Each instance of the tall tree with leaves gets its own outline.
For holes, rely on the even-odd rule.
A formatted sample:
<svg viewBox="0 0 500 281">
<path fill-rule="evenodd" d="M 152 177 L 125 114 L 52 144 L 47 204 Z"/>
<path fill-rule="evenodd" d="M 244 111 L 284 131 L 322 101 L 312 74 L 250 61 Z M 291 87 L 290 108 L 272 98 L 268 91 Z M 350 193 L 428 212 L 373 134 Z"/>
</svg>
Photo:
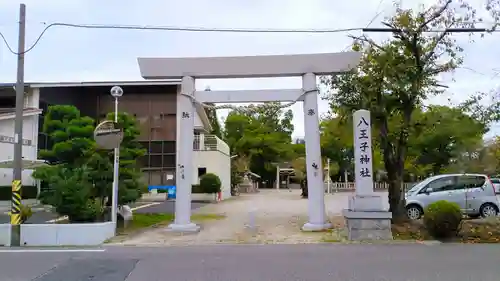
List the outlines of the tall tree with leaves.
<svg viewBox="0 0 500 281">
<path fill-rule="evenodd" d="M 32 176 L 46 183 L 50 188 L 43 192 L 41 196 L 45 203 L 55 206 L 58 211 L 62 215 L 72 216 L 74 221 L 89 220 L 91 221 L 102 215 L 104 210 L 103 206 L 110 205 L 112 189 L 113 171 L 113 152 L 106 150 L 102 150 L 97 147 L 93 137 L 95 127 L 94 120 L 88 117 L 82 117 L 76 107 L 67 105 L 50 106 L 45 118 L 43 131 L 48 135 L 50 142 L 54 144 L 51 149 L 40 151 L 40 157 L 52 165 L 37 168 Z M 124 137 L 121 145 L 119 195 L 118 201 L 119 205 L 127 204 L 140 198 L 145 185 L 140 182 L 140 172 L 136 164 L 137 158 L 144 155 L 145 151 L 136 140 L 139 132 L 134 118 L 126 114 L 120 114 L 118 124 L 124 129 Z M 74 182 L 81 182 L 81 188 L 79 192 L 74 192 Z M 81 210 L 87 208 L 93 209 L 88 212 L 82 213 Z M 109 114 L 108 119 L 113 119 L 113 114 Z M 98 217 L 90 218 L 91 213 Z M 77 216 L 80 212 L 83 216 Z"/>
<path fill-rule="evenodd" d="M 137 121 L 133 116 L 127 113 L 118 113 L 118 126 L 123 129 L 123 139 L 120 146 L 119 181 L 119 193 L 118 204 L 122 205 L 134 202 L 141 197 L 142 193 L 146 191 L 147 187 L 145 183 L 141 181 L 142 173 L 137 162 L 138 159 L 146 154 L 146 149 L 139 143 L 138 139 L 140 132 Z M 110 113 L 106 116 L 108 120 L 114 120 L 114 113 Z M 112 152 L 108 152 L 108 158 L 111 162 L 114 156 Z M 107 196 L 111 196 L 111 191 L 109 191 Z M 108 202 L 109 205 L 112 202 Z"/>
<path fill-rule="evenodd" d="M 43 132 L 48 136 L 49 142 L 53 144 L 50 149 L 41 150 L 39 157 L 47 161 L 50 165 L 37 168 L 33 173 L 33 177 L 40 180 L 49 187 L 43 190 L 40 196 L 43 203 L 54 206 L 59 214 L 68 216 L 71 221 L 93 221 L 102 214 L 105 195 L 105 192 L 93 187 L 94 181 L 90 175 L 94 172 L 95 183 L 99 186 L 108 177 L 109 161 L 95 152 L 95 141 L 93 140 L 94 122 L 92 118 L 82 116 L 76 107 L 67 105 L 50 106 L 44 119 Z M 93 159 L 94 163 L 103 163 L 104 167 L 89 166 L 89 159 Z M 77 193 L 73 187 L 76 182 L 81 182 L 81 187 Z M 82 209 L 88 209 L 85 213 Z"/>
<path fill-rule="evenodd" d="M 441 0 L 436 4 L 423 11 L 408 10 L 396 5 L 397 13 L 383 24 L 393 30 L 393 39 L 379 44 L 365 36 L 355 38 L 354 50 L 363 52 L 363 56 L 357 71 L 330 81 L 330 86 L 338 92 L 329 97 L 333 111 L 350 113 L 354 110 L 364 108 L 370 110 L 374 126 L 379 130 L 379 141 L 383 154 L 383 159 L 389 182 L 389 203 L 393 218 L 397 220 L 404 217 L 404 199 L 402 195 L 402 185 L 405 161 L 407 157 L 409 136 L 415 127 L 412 118 L 414 111 L 422 106 L 424 100 L 443 91 L 438 81 L 438 75 L 455 69 L 462 64 L 461 49 L 446 30 L 452 28 L 465 28 L 474 26 L 476 11 L 463 1 L 458 5 L 452 5 L 452 0 Z M 442 32 L 427 33 L 434 29 L 444 30 Z M 393 127 L 388 126 L 393 121 Z"/>
<path fill-rule="evenodd" d="M 224 135 L 224 139 L 229 146 L 233 154 L 250 158 L 249 167 L 251 171 L 260 175 L 268 184 L 272 184 L 275 180 L 276 164 L 289 159 L 293 153 L 291 135 L 293 131 L 293 126 L 292 122 L 293 116 L 291 110 L 284 112 L 280 108 L 279 103 L 266 103 L 261 105 L 253 105 L 243 108 L 242 110 L 230 112 L 225 122 Z"/>
</svg>

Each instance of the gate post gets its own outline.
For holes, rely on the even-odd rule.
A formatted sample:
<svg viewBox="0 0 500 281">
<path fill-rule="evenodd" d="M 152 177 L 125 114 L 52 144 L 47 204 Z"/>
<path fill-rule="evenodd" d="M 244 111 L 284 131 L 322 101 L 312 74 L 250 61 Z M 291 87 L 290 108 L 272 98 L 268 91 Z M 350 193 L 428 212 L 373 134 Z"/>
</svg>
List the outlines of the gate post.
<svg viewBox="0 0 500 281">
<path fill-rule="evenodd" d="M 175 221 L 167 227 L 169 230 L 183 232 L 195 232 L 200 230 L 199 226 L 191 222 L 191 210 L 192 176 L 193 169 L 192 164 L 193 154 L 194 132 L 195 109 L 193 101 L 195 89 L 195 78 L 188 76 L 182 77 L 181 94 L 176 95 L 179 101 L 177 104 L 177 118 L 178 134 L 176 144 L 177 148 L 176 175 L 176 191 L 175 214 Z"/>
<path fill-rule="evenodd" d="M 330 228 L 331 224 L 327 222 L 325 213 L 324 196 L 323 173 L 320 145 L 319 121 L 318 112 L 318 106 L 317 99 L 318 93 L 316 81 L 316 75 L 312 73 L 307 73 L 302 76 L 303 89 L 305 92 L 303 107 L 304 115 L 305 141 L 306 151 L 306 164 L 308 196 L 308 209 L 309 221 L 301 228 L 305 231 L 316 231 Z"/>
</svg>

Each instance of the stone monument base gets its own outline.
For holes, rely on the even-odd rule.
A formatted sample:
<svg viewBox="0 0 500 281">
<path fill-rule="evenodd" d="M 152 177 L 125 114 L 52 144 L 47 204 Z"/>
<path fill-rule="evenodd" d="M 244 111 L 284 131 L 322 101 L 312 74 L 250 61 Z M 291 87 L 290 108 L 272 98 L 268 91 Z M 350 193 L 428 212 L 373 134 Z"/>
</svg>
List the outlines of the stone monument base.
<svg viewBox="0 0 500 281">
<path fill-rule="evenodd" d="M 349 209 L 343 211 L 343 215 L 346 221 L 346 228 L 348 232 L 348 240 L 358 241 L 363 240 L 393 240 L 391 226 L 392 213 L 389 212 L 383 209 L 383 202 L 381 197 L 377 195 L 370 195 L 362 196 L 358 195 L 356 196 L 352 196 L 349 200 Z"/>
<path fill-rule="evenodd" d="M 200 226 L 193 223 L 187 224 L 177 224 L 173 223 L 169 225 L 168 225 L 166 229 L 167 231 L 171 232 L 190 233 L 196 233 L 200 231 Z"/>
</svg>

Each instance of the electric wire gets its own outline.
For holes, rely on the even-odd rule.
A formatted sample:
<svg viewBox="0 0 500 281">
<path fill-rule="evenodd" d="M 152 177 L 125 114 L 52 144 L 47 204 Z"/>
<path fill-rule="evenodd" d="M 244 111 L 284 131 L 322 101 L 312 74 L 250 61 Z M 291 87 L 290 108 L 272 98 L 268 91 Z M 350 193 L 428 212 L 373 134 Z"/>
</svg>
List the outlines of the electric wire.
<svg viewBox="0 0 500 281">
<path fill-rule="evenodd" d="M 83 29 L 111 29 L 134 30 L 172 31 L 191 32 L 209 32 L 232 33 L 306 33 L 310 34 L 315 33 L 321 33 L 325 34 L 330 33 L 340 33 L 353 31 L 372 32 L 397 32 L 397 30 L 388 28 L 358 28 L 341 28 L 333 29 L 329 28 L 323 29 L 279 29 L 263 28 L 259 29 L 231 28 L 218 28 L 196 27 L 157 26 L 125 25 L 103 24 L 78 24 L 59 22 L 55 22 L 47 25 L 42 31 L 32 45 L 23 52 L 19 53 L 13 50 L 13 49 L 2 32 L 0 32 L 0 37 L 6 46 L 8 51 L 15 55 L 24 54 L 32 50 L 37 45 L 48 30 L 54 27 L 85 28 Z M 428 33 L 453 32 L 497 32 L 497 30 L 490 30 L 479 28 L 481 29 L 438 29 L 424 31 Z"/>
</svg>

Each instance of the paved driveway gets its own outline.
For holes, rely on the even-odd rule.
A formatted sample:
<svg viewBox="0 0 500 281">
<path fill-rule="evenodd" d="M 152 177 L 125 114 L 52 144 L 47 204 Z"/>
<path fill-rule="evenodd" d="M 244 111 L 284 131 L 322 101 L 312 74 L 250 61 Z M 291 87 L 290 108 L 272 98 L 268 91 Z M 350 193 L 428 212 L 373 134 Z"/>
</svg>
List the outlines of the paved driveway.
<svg viewBox="0 0 500 281">
<path fill-rule="evenodd" d="M 210 214 L 221 214 L 227 217 L 221 220 L 200 222 L 203 229 L 198 233 L 190 235 L 180 235 L 166 231 L 160 228 L 151 230 L 122 242 L 126 245 L 180 245 L 232 243 L 315 243 L 323 241 L 325 233 L 305 233 L 300 231 L 301 226 L 307 221 L 308 207 L 308 200 L 300 198 L 300 190 L 263 190 L 258 194 L 243 194 L 237 197 L 215 204 L 211 204 L 195 209 L 193 213 Z M 349 193 L 343 192 L 325 196 L 326 213 L 334 223 L 343 224 L 344 219 L 340 216 L 343 209 L 347 208 Z M 381 197 L 387 194 L 380 193 Z M 339 227 L 339 231 L 344 228 Z"/>
</svg>

